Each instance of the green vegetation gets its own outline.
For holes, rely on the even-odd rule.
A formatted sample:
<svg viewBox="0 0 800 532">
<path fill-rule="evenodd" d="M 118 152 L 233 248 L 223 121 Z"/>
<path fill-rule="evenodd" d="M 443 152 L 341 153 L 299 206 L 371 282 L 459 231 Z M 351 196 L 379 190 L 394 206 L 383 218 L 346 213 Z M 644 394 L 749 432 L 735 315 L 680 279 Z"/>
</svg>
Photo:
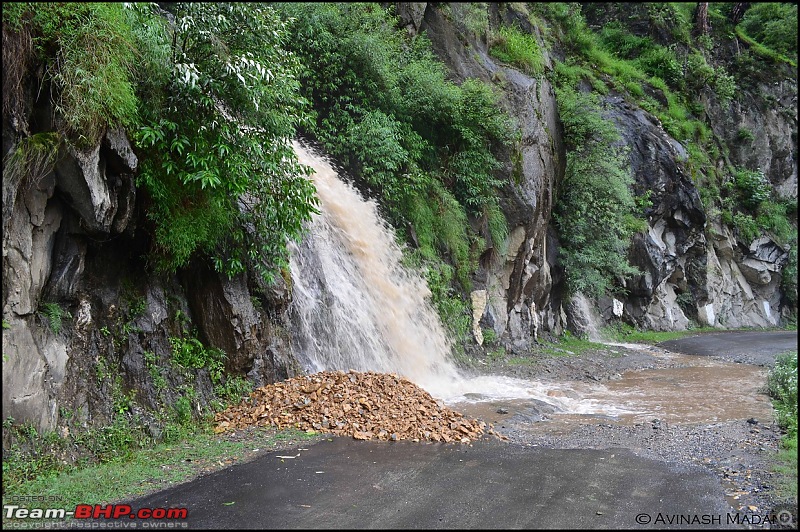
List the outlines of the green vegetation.
<svg viewBox="0 0 800 532">
<path fill-rule="evenodd" d="M 148 264 L 170 274 L 200 259 L 232 277 L 252 268 L 269 281 L 286 269 L 286 240 L 299 238 L 316 205 L 314 189 L 289 143 L 298 133 L 321 143 L 375 198 L 410 250 L 405 259 L 425 275 L 440 316 L 454 339 L 470 339 L 471 312 L 464 294 L 471 289 L 478 258 L 490 249 L 503 255 L 509 230 L 497 194 L 506 185 L 502 157 L 509 158 L 514 178 L 520 174 L 522 141 L 492 85 L 472 78 L 456 84 L 424 35 L 409 36 L 389 10 L 370 3 L 243 4 L 229 3 L 97 4 L 11 3 L 3 8 L 4 70 L 11 73 L 10 93 L 22 102 L 23 74 L 34 72 L 33 90 L 56 110 L 56 131 L 38 132 L 20 141 L 4 161 L 4 174 L 15 180 L 27 175 L 34 183 L 52 170 L 65 146 L 82 147 L 96 142 L 108 128 L 125 128 L 132 136 L 140 163 L 137 199 L 146 215 L 141 226 L 151 246 Z M 744 244 L 766 233 L 791 252 L 782 280 L 788 304 L 797 304 L 797 205 L 777 199 L 760 169 L 733 167 L 725 141 L 713 132 L 706 116 L 709 101 L 725 106 L 756 80 L 771 76 L 769 67 L 796 65 L 796 5 L 776 3 L 752 5 L 738 26 L 729 22 L 730 5 L 709 4 L 713 33 L 693 37 L 690 4 L 636 4 L 647 32 L 631 27 L 636 16 L 591 26 L 586 20 L 614 4 L 540 3 L 501 6 L 526 16 L 558 58 L 547 72 L 543 45 L 516 24 L 490 22 L 486 3 L 446 7 L 466 38 L 486 39 L 491 56 L 534 77 L 548 76 L 555 88 L 567 148 L 566 173 L 552 208 L 568 290 L 595 297 L 620 291 L 626 279 L 639 273 L 626 259 L 631 236 L 645 228 L 642 216 L 652 203 L 650 190 L 636 197 L 627 156 L 601 96 L 618 94 L 654 115 L 689 154 L 683 169 L 699 190 L 708 214 L 735 228 Z M 198 397 L 207 374 L 217 400 L 237 400 L 251 389 L 244 377 L 225 374 L 226 353 L 203 344 L 186 323 L 170 340 L 170 352 L 143 352 L 149 380 L 165 405 L 171 387 L 181 395 L 156 415 L 164 425 L 160 437 L 150 436 L 136 410 L 136 398 L 115 372 L 121 350 L 136 332 L 135 318 L 143 312 L 147 301 L 130 293 L 117 320 L 101 324 L 100 339 L 110 350 L 94 367 L 98 385 L 113 401 L 108 426 L 80 435 L 94 462 L 124 461 L 155 441 L 177 442 L 196 421 Z M 35 449 L 28 463 L 8 461 L 12 488 L 60 469 L 67 451 L 52 435 L 35 435 L 58 452 Z M 541 349 L 551 355 L 577 354 L 603 346 L 567 335 Z M 674 333 L 617 331 L 619 340 L 657 342 L 703 330 Z M 44 303 L 39 311 L 56 334 L 69 314 L 55 303 Z M 506 353 L 487 332 L 487 355 L 490 360 L 506 359 Z M 741 127 L 730 132 L 738 143 L 754 144 L 757 133 Z M 4 76 L 4 114 L 11 99 Z M 733 48 L 724 39 L 736 39 L 736 57 L 725 57 Z M 159 371 L 173 362 L 175 373 Z"/>
<path fill-rule="evenodd" d="M 217 269 L 233 276 L 250 266 L 269 281 L 286 261 L 286 239 L 300 237 L 303 224 L 315 209 L 315 193 L 289 144 L 305 115 L 306 103 L 299 93 L 297 58 L 285 50 L 286 27 L 271 7 L 261 4 L 169 4 L 176 24 L 169 25 L 156 4 L 18 3 L 3 10 L 4 31 L 15 32 L 20 43 L 29 34 L 36 53 L 33 60 L 40 66 L 39 93 L 50 94 L 61 136 L 38 139 L 37 134 L 19 145 L 11 169 L 44 171 L 51 166 L 60 140 L 81 146 L 94 144 L 108 128 L 122 127 L 133 133 L 142 167 L 136 182 L 143 190 L 153 238 L 152 263 L 162 270 L 173 272 L 197 256 L 209 257 Z M 21 76 L 26 55 L 19 53 L 13 70 Z"/>
<path fill-rule="evenodd" d="M 787 304 L 796 308 L 797 296 L 797 205 L 794 201 L 778 198 L 773 191 L 772 187 L 760 169 L 753 171 L 742 168 L 732 168 L 731 177 L 722 185 L 721 220 L 735 228 L 740 239 L 748 244 L 765 233 L 770 236 L 780 245 L 789 250 L 789 259 L 784 267 L 781 279 L 781 285 Z"/>
<path fill-rule="evenodd" d="M 708 332 L 717 332 L 720 330 L 713 327 L 690 327 L 689 329 L 681 331 L 660 331 L 638 330 L 627 324 L 623 323 L 619 323 L 605 328 L 601 331 L 602 336 L 612 341 L 631 343 L 657 344 L 661 342 L 678 339 Z"/>
<path fill-rule="evenodd" d="M 633 182 L 625 152 L 615 143 L 620 139 L 613 124 L 603 118 L 598 97 L 592 93 L 586 94 L 567 87 L 557 89 L 557 96 L 567 144 L 567 164 L 565 177 L 560 189 L 553 219 L 561 237 L 560 261 L 566 273 L 568 287 L 571 292 L 581 292 L 591 297 L 598 297 L 617 288 L 617 278 L 627 278 L 639 272 L 627 262 L 626 256 L 632 234 L 644 227 L 634 217 L 635 203 L 631 190 Z"/>
<path fill-rule="evenodd" d="M 591 341 L 585 338 L 573 336 L 569 331 L 565 331 L 564 334 L 553 341 L 548 341 L 542 342 L 542 351 L 549 356 L 580 356 L 586 351 L 605 348 L 604 344 Z"/>
<path fill-rule="evenodd" d="M 48 170 L 63 144 L 92 142 L 109 126 L 131 130 L 142 167 L 136 183 L 141 187 L 152 244 L 150 264 L 171 273 L 199 257 L 231 276 L 252 267 L 269 281 L 286 265 L 285 240 L 299 237 L 316 204 L 313 189 L 288 142 L 299 132 L 317 140 L 374 194 L 402 239 L 416 247 L 428 269 L 452 265 L 456 274 L 435 274 L 469 291 L 477 257 L 489 247 L 501 252 L 508 231 L 498 203 L 500 153 L 518 149 L 511 122 L 500 109 L 492 86 L 473 79 L 453 84 L 424 35 L 408 36 L 391 12 L 375 4 L 344 3 L 230 4 L 165 4 L 175 22 L 168 25 L 162 9 L 152 4 L 16 4 L 3 11 L 4 30 L 29 34 L 42 75 L 36 80 L 63 119 L 61 132 L 27 138 L 12 155 L 11 170 L 40 175 Z M 701 94 L 713 93 L 722 105 L 735 97 L 738 88 L 727 68 L 745 68 L 747 49 L 725 66 L 718 60 L 717 41 L 739 34 L 750 48 L 796 58 L 796 6 L 776 3 L 752 5 L 735 28 L 729 21 L 731 6 L 710 4 L 713 34 L 693 36 L 691 6 L 670 3 L 601 7 L 569 3 L 503 6 L 529 18 L 548 46 L 566 52 L 553 71 L 545 73 L 544 50 L 517 22 L 491 27 L 485 2 L 445 9 L 465 38 L 485 38 L 493 57 L 537 77 L 546 73 L 555 83 L 568 146 L 567 177 L 555 208 L 570 289 L 594 295 L 619 290 L 624 280 L 637 272 L 624 259 L 629 236 L 643 227 L 625 160 L 597 97 L 616 90 L 658 117 L 667 132 L 684 144 L 690 156 L 686 166 L 707 205 L 748 239 L 762 231 L 792 232 L 779 208 L 756 199 L 724 188 L 734 169 L 717 169 L 721 148 L 704 119 Z M 586 20 L 609 10 L 619 9 L 616 19 L 590 27 Z M 16 72 L 27 60 L 21 45 L 8 65 Z M 649 24 L 649 34 L 632 29 L 630 22 L 637 17 Z M 588 222 L 571 222 L 574 207 L 580 207 Z M 480 237 L 476 227 L 489 228 L 491 243 Z M 740 129 L 738 138 L 753 141 L 753 133 Z M 591 86 L 592 95 L 577 90 L 583 81 Z M 730 191 L 731 205 L 721 205 Z"/>
<path fill-rule="evenodd" d="M 575 3 L 529 4 L 530 22 L 539 27 L 550 46 L 564 52 L 565 60 L 557 63 L 550 77 L 555 84 L 568 147 L 568 157 L 579 157 L 574 145 L 586 150 L 580 135 L 570 128 L 570 99 L 590 86 L 593 92 L 579 94 L 586 107 L 598 109 L 593 97 L 615 91 L 657 117 L 667 132 L 685 146 L 689 156 L 684 163 L 711 217 L 719 216 L 722 222 L 735 228 L 742 242 L 748 243 L 766 232 L 789 250 L 791 258 L 783 281 L 789 304 L 796 300 L 796 245 L 796 207 L 771 196 L 772 187 L 758 169 L 730 167 L 725 141 L 715 137 L 705 119 L 706 97 L 711 93 L 723 108 L 741 92 L 738 83 L 751 87 L 754 80 L 763 79 L 769 71 L 747 49 L 763 56 L 771 56 L 775 62 L 793 65 L 796 60 L 797 9 L 795 5 L 774 3 L 753 5 L 735 28 L 730 21 L 732 4 L 709 4 L 712 33 L 693 36 L 693 4 L 580 4 Z M 604 258 L 585 248 L 582 233 L 592 235 L 585 227 L 559 227 L 560 240 L 565 243 L 562 258 L 567 269 L 570 288 L 581 286 L 595 294 L 611 291 L 632 271 L 620 268 L 618 280 L 608 273 L 626 265 L 624 260 L 616 259 L 620 264 L 605 269 Z M 605 188 L 586 193 L 579 199 L 569 195 L 559 196 L 555 216 L 575 212 L 574 206 L 602 197 L 602 192 L 616 191 L 608 198 L 620 213 L 610 225 L 611 235 L 620 237 L 616 248 L 612 242 L 598 249 L 616 249 L 636 230 L 636 221 L 622 218 L 631 212 L 623 189 L 604 182 Z M 613 148 L 594 156 L 581 154 L 579 167 L 568 167 L 567 183 L 578 183 L 598 167 L 597 160 L 624 170 L 615 160 Z M 746 45 L 732 59 L 725 56 L 719 43 L 736 37 Z M 754 133 L 740 127 L 735 140 L 748 143 L 754 141 Z M 643 22 L 649 24 L 649 33 L 640 31 Z M 766 28 L 773 28 L 768 38 Z M 606 151 L 610 161 L 603 160 Z"/>
<path fill-rule="evenodd" d="M 424 277 L 431 292 L 431 300 L 435 307 L 449 336 L 455 339 L 461 339 L 468 338 L 471 330 L 472 316 L 470 306 L 454 287 L 455 268 L 434 255 L 425 255 L 425 247 L 404 254 L 404 265 L 416 270 Z M 463 358 L 463 346 L 457 343 L 454 347 L 456 358 Z"/>
<path fill-rule="evenodd" d="M 536 359 L 532 357 L 512 357 L 507 359 L 507 364 L 510 366 L 517 366 L 536 365 Z"/>
<path fill-rule="evenodd" d="M 493 35 L 492 44 L 489 51 L 495 57 L 501 61 L 508 63 L 533 76 L 541 76 L 544 72 L 544 60 L 542 52 L 534 37 L 530 34 L 524 33 L 514 26 L 502 26 L 497 33 Z"/>
<path fill-rule="evenodd" d="M 212 382 L 217 382 L 222 378 L 222 374 L 224 370 L 224 361 L 226 357 L 224 351 L 214 348 L 207 348 L 194 336 L 186 337 L 170 337 L 169 341 L 172 348 L 172 360 L 177 364 L 185 368 L 205 369 L 209 372 Z"/>
<path fill-rule="evenodd" d="M 231 276 L 242 272 L 248 264 L 269 281 L 287 263 L 286 238 L 298 238 L 302 233 L 302 224 L 314 211 L 315 196 L 312 184 L 305 178 L 306 170 L 298 165 L 290 141 L 304 116 L 297 78 L 299 67 L 296 58 L 285 50 L 286 26 L 269 6 L 258 4 L 188 4 L 176 4 L 173 10 L 177 23 L 170 50 L 172 60 L 167 64 L 152 65 L 162 71 L 155 78 L 165 80 L 162 86 L 146 87 L 156 93 L 148 95 L 148 105 L 142 109 L 142 125 L 136 133 L 137 144 L 147 152 L 137 182 L 146 189 L 152 201 L 148 215 L 155 225 L 155 240 L 162 268 L 171 272 L 184 265 L 198 252 L 210 255 L 217 269 Z"/>
<path fill-rule="evenodd" d="M 57 161 L 62 142 L 62 136 L 56 132 L 42 132 L 30 136 L 21 140 L 10 153 L 6 155 L 3 164 L 3 169 L 7 179 L 17 182 L 26 178 L 36 184 L 52 171 Z"/>
<path fill-rule="evenodd" d="M 765 56 L 788 62 L 796 67 L 797 58 L 798 24 L 797 26 L 798 9 L 796 4 L 789 3 L 766 2 L 753 4 L 745 14 L 738 28 L 742 30 L 736 34 L 741 38 L 749 39 L 750 44 L 756 43 L 761 46 L 756 50 Z"/>
<path fill-rule="evenodd" d="M 274 429 L 254 428 L 238 432 L 237 439 L 214 435 L 208 426 L 199 427 L 191 431 L 182 430 L 180 435 L 162 443 L 154 444 L 145 437 L 135 454 L 126 454 L 112 460 L 99 460 L 89 451 L 77 465 L 66 465 L 61 458 L 77 449 L 84 452 L 91 449 L 99 435 L 95 432 L 79 438 L 63 437 L 53 433 L 39 435 L 28 425 L 16 426 L 11 419 L 5 421 L 4 428 L 13 431 L 14 444 L 3 455 L 3 498 L 14 495 L 27 494 L 61 497 L 58 501 L 68 508 L 77 504 L 105 504 L 122 501 L 189 480 L 200 474 L 254 458 L 261 452 L 278 449 L 305 440 L 319 439 L 319 436 L 290 429 L 279 431 Z"/>
<path fill-rule="evenodd" d="M 41 313 L 46 317 L 49 327 L 53 333 L 57 334 L 60 332 L 62 325 L 62 320 L 65 318 L 72 318 L 71 314 L 63 309 L 58 303 L 43 303 L 41 306 Z"/>
<path fill-rule="evenodd" d="M 767 388 L 769 394 L 772 398 L 775 411 L 776 422 L 785 433 L 781 441 L 781 450 L 778 456 L 778 464 L 775 470 L 781 475 L 780 487 L 783 492 L 795 501 L 797 500 L 797 464 L 798 456 L 797 441 L 798 419 L 798 390 L 797 351 L 782 354 L 777 357 L 775 366 L 769 371 Z"/>
<path fill-rule="evenodd" d="M 216 396 L 223 401 L 216 404 L 218 410 L 224 408 L 225 402 L 237 402 L 252 391 L 252 385 L 244 376 L 228 374 L 225 371 L 225 362 L 227 355 L 223 350 L 204 346 L 194 333 L 177 337 L 170 337 L 169 341 L 172 348 L 171 361 L 183 368 L 199 370 L 205 370 L 208 374 Z M 181 418 L 185 417 L 187 411 L 191 418 L 191 408 L 176 406 Z"/>
<path fill-rule="evenodd" d="M 3 23 L 16 31 L 30 33 L 38 62 L 44 67 L 40 83 L 53 86 L 43 92 L 50 93 L 55 111 L 63 117 L 62 132 L 78 143 L 88 145 L 97 141 L 107 127 L 130 127 L 136 125 L 138 101 L 135 95 L 136 39 L 128 12 L 121 4 L 105 3 L 13 3 L 3 8 Z"/>
<path fill-rule="evenodd" d="M 797 352 L 783 353 L 776 358 L 776 363 L 770 372 L 768 378 L 768 392 L 773 399 L 776 415 L 776 420 L 781 429 L 786 431 L 787 436 L 797 438 L 798 392 Z"/>
<path fill-rule="evenodd" d="M 508 232 L 497 199 L 499 161 L 494 154 L 511 140 L 511 125 L 506 114 L 498 108 L 497 97 L 490 86 L 472 78 L 458 85 L 448 80 L 444 65 L 434 57 L 430 44 L 424 36 L 410 37 L 398 27 L 390 13 L 373 4 L 299 4 L 282 4 L 279 9 L 290 24 L 290 48 L 305 66 L 300 78 L 303 94 L 313 105 L 313 120 L 302 126 L 305 134 L 318 140 L 330 154 L 339 160 L 376 198 L 402 239 L 414 245 L 416 258 L 410 260 L 425 273 L 432 287 L 433 301 L 451 332 L 461 339 L 469 336 L 465 301 L 450 284 L 456 280 L 463 291 L 471 290 L 471 276 L 487 243 L 470 229 L 469 218 L 476 217 L 488 224 L 494 247 L 500 249 Z M 481 6 L 469 9 L 472 31 L 482 32 Z"/>
</svg>

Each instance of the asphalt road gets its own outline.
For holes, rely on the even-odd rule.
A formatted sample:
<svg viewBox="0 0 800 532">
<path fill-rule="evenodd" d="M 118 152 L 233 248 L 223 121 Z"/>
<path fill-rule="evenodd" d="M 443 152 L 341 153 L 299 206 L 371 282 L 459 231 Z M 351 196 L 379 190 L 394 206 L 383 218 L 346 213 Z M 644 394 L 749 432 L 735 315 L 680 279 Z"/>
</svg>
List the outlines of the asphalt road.
<svg viewBox="0 0 800 532">
<path fill-rule="evenodd" d="M 336 437 L 296 451 L 271 453 L 249 463 L 235 466 L 129 503 L 132 508 L 188 508 L 188 519 L 173 524 L 193 528 L 497 528 L 698 528 L 732 528 L 732 513 L 719 480 L 705 468 L 649 459 L 622 448 L 602 450 L 540 448 L 493 440 L 478 441 L 471 445 L 369 442 Z M 776 354 L 796 348 L 797 332 L 738 332 L 706 334 L 661 344 L 664 348 L 690 354 L 726 356 L 745 362 L 772 365 Z"/>
<path fill-rule="evenodd" d="M 132 508 L 187 507 L 189 528 L 348 528 L 493 528 L 663 528 L 680 516 L 709 516 L 725 528 L 730 510 L 717 479 L 702 468 L 672 464 L 638 457 L 628 450 L 541 449 L 498 441 L 481 441 L 471 445 L 368 442 L 337 437 L 290 453 L 272 453 L 253 462 L 230 468 L 130 503 Z"/>
<path fill-rule="evenodd" d="M 708 333 L 660 343 L 659 346 L 668 350 L 691 355 L 712 356 L 717 356 L 737 362 L 763 366 L 773 366 L 776 355 L 792 350 L 797 351 L 797 331 L 734 331 L 732 332 Z"/>
</svg>

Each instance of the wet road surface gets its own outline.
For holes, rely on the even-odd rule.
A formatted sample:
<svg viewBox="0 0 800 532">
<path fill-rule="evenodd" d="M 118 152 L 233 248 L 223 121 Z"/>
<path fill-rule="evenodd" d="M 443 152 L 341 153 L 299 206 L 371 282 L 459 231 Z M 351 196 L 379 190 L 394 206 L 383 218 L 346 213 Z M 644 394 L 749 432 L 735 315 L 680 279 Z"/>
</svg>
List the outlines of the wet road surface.
<svg viewBox="0 0 800 532">
<path fill-rule="evenodd" d="M 659 346 L 669 350 L 690 355 L 713 356 L 720 356 L 738 362 L 763 366 L 771 366 L 778 354 L 797 349 L 797 331 L 735 331 L 731 332 L 708 333 L 660 343 Z"/>
<path fill-rule="evenodd" d="M 718 478 L 705 467 L 645 458 L 626 448 L 594 449 L 557 449 L 491 440 L 477 441 L 470 445 L 356 441 L 348 438 L 334 438 L 296 450 L 270 453 L 254 461 L 223 470 L 128 503 L 134 508 L 187 507 L 189 528 L 543 528 L 699 528 L 738 528 L 730 519 L 734 515 Z M 771 365 L 776 354 L 796 347 L 796 332 L 760 333 L 713 333 L 662 344 L 665 348 L 698 354 L 737 356 Z"/>
<path fill-rule="evenodd" d="M 133 502 L 131 507 L 187 507 L 190 528 L 640 528 L 645 519 L 688 514 L 718 515 L 724 525 L 730 508 L 723 497 L 718 480 L 700 467 L 677 465 L 638 457 L 626 449 L 603 450 L 543 449 L 496 441 L 480 441 L 472 445 L 364 442 L 345 438 L 334 438 L 291 453 L 275 452 L 248 464 L 236 466 Z"/>
</svg>

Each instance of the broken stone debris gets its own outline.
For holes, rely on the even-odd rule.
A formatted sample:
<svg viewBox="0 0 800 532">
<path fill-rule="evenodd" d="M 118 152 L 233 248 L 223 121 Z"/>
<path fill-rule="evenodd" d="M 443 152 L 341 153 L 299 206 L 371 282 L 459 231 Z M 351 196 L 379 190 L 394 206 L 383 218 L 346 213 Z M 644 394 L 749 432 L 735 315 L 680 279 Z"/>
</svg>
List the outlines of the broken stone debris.
<svg viewBox="0 0 800 532">
<path fill-rule="evenodd" d="M 359 440 L 397 441 L 401 440 L 468 443 L 488 434 L 503 439 L 507 438 L 495 432 L 492 426 L 478 420 L 466 418 L 460 413 L 441 405 L 429 394 L 410 381 L 397 375 L 372 372 L 351 372 L 331 371 L 296 377 L 256 389 L 241 403 L 215 415 L 216 433 L 258 426 L 292 427 L 306 431 L 311 430 L 338 435 L 350 436 Z"/>
</svg>

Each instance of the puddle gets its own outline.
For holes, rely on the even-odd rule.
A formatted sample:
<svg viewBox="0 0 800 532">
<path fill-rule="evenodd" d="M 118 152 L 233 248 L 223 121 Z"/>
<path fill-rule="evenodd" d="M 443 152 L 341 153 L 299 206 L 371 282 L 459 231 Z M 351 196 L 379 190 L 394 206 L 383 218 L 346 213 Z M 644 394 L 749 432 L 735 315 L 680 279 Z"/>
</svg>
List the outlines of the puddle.
<svg viewBox="0 0 800 532">
<path fill-rule="evenodd" d="M 616 423 L 631 424 L 657 419 L 673 424 L 709 423 L 752 418 L 763 420 L 772 418 L 772 408 L 769 398 L 763 391 L 767 376 L 767 369 L 745 364 L 737 364 L 683 355 L 669 356 L 681 367 L 625 371 L 620 378 L 601 383 L 552 383 L 528 381 L 527 386 L 514 382 L 518 389 L 526 391 L 514 397 L 464 397 L 462 401 L 447 404 L 469 416 L 479 418 L 496 426 L 526 424 L 542 421 L 552 429 L 605 420 Z"/>
</svg>

